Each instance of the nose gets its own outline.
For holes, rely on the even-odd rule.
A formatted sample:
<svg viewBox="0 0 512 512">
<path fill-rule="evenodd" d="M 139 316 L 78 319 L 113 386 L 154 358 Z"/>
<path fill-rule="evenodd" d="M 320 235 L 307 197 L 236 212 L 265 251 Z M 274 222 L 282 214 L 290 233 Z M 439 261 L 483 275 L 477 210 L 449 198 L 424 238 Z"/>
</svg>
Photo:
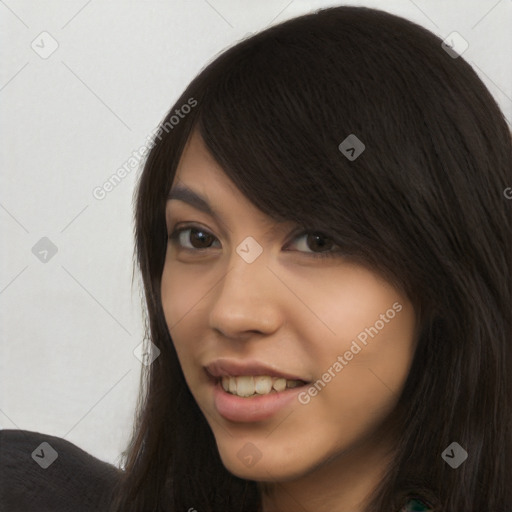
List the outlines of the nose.
<svg viewBox="0 0 512 512">
<path fill-rule="evenodd" d="M 211 297 L 212 303 L 209 317 L 210 327 L 222 333 L 227 338 L 239 338 L 253 332 L 269 334 L 278 330 L 283 321 L 282 300 L 287 290 L 274 273 L 268 266 L 268 262 L 264 252 L 250 264 L 233 251 L 228 268 L 224 276 L 212 292 Z"/>
</svg>

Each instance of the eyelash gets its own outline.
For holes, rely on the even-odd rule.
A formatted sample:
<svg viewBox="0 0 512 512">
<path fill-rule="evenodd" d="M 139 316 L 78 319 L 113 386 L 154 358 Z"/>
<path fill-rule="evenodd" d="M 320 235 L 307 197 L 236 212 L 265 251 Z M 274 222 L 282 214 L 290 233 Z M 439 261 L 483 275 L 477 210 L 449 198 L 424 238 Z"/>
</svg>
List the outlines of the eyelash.
<svg viewBox="0 0 512 512">
<path fill-rule="evenodd" d="M 183 231 L 192 230 L 200 231 L 218 240 L 214 235 L 207 230 L 197 225 L 186 225 L 174 230 L 167 238 L 175 245 L 179 240 L 179 236 Z M 340 249 L 336 250 L 331 250 L 320 252 L 312 252 L 296 251 L 298 252 L 302 252 L 308 256 L 315 258 L 321 258 L 334 257 L 340 254 Z M 307 234 L 316 234 L 328 239 L 333 240 L 323 233 L 313 229 L 301 231 L 293 235 L 293 240 Z M 196 253 L 200 253 L 209 249 L 210 248 L 194 249 L 187 248 L 185 247 L 181 247 L 182 250 Z"/>
</svg>

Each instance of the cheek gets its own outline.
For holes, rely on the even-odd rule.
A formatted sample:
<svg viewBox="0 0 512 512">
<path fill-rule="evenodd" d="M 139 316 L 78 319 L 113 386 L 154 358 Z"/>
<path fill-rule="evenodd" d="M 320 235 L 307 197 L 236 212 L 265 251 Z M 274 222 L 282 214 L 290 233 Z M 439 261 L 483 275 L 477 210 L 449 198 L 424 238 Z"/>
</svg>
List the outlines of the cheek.
<svg viewBox="0 0 512 512">
<path fill-rule="evenodd" d="M 329 302 L 326 306 L 329 319 L 338 331 L 353 336 L 373 325 L 380 320 L 380 315 L 385 314 L 387 310 L 391 309 L 395 302 L 402 304 L 407 300 L 399 294 L 395 288 L 375 274 L 361 267 L 353 267 L 343 274 L 340 278 L 333 281 L 328 290 Z M 390 316 L 394 316 L 395 310 L 392 310 Z"/>
<path fill-rule="evenodd" d="M 415 324 L 414 311 L 407 297 L 378 275 L 358 265 L 351 266 L 347 265 L 328 274 L 317 276 L 314 288 L 308 280 L 294 279 L 295 291 L 300 297 L 307 297 L 307 303 L 314 315 L 305 314 L 301 329 L 304 340 L 315 340 L 308 344 L 307 351 L 313 351 L 312 359 L 328 366 L 340 355 L 351 349 L 354 339 L 360 345 L 361 351 L 352 358 L 362 363 L 367 364 L 376 357 L 393 357 L 397 365 L 409 356 L 409 350 L 413 344 Z"/>
<path fill-rule="evenodd" d="M 190 286 L 185 285 L 191 281 L 188 277 L 185 272 L 176 271 L 175 265 L 170 265 L 166 263 L 163 270 L 161 284 L 161 294 L 162 306 L 167 326 L 176 350 L 181 365 L 185 374 L 189 364 L 191 344 L 184 341 L 186 340 L 195 339 L 194 332 L 191 330 L 196 323 L 192 320 L 197 313 L 197 306 L 200 302 L 201 296 L 197 284 Z M 197 280 L 192 282 L 197 283 Z"/>
<path fill-rule="evenodd" d="M 161 283 L 161 292 L 162 304 L 167 324 L 171 332 L 171 336 L 176 332 L 186 329 L 187 326 L 194 325 L 193 318 L 197 315 L 204 313 L 204 299 L 208 292 L 212 286 L 208 277 L 195 271 L 191 268 L 185 265 L 171 264 L 167 261 L 164 266 Z"/>
<path fill-rule="evenodd" d="M 346 436 L 369 431 L 383 420 L 393 409 L 397 402 L 410 370 L 415 346 L 414 333 L 415 321 L 413 307 L 403 299 L 402 310 L 376 334 L 368 335 L 365 344 L 360 342 L 354 335 L 358 329 L 353 329 L 337 343 L 331 345 L 324 351 L 325 371 L 330 367 L 335 376 L 321 389 L 315 398 L 317 405 L 316 410 L 326 424 L 333 426 L 344 425 Z M 324 381 L 330 377 L 324 373 L 319 377 Z M 341 364 L 338 355 L 343 359 Z"/>
<path fill-rule="evenodd" d="M 191 310 L 192 292 L 193 288 L 185 286 L 185 279 L 184 274 L 176 271 L 175 265 L 171 265 L 167 259 L 163 269 L 161 283 L 161 294 L 162 304 L 168 326 L 176 325 L 178 320 L 184 317 L 187 309 Z"/>
<path fill-rule="evenodd" d="M 344 269 L 343 276 L 324 283 L 309 295 L 318 308 L 319 315 L 331 332 L 326 329 L 314 330 L 308 327 L 308 337 L 316 342 L 309 346 L 310 361 L 315 361 L 318 394 L 310 401 L 316 404 L 315 410 L 321 415 L 327 412 L 323 420 L 328 423 L 340 421 L 352 426 L 370 424 L 386 415 L 396 402 L 410 370 L 415 347 L 415 316 L 414 309 L 408 298 L 375 274 L 361 268 L 355 268 L 350 270 Z"/>
</svg>

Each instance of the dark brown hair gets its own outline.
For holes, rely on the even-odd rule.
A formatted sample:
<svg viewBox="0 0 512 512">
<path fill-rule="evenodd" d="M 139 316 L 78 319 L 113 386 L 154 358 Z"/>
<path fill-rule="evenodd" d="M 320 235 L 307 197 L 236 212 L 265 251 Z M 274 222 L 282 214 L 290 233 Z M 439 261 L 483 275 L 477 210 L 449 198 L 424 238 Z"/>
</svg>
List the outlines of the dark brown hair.
<svg viewBox="0 0 512 512">
<path fill-rule="evenodd" d="M 405 290 L 420 315 L 419 339 L 411 370 L 391 421 L 399 439 L 393 463 L 365 512 L 395 512 L 412 496 L 422 497 L 439 512 L 512 512 L 512 403 L 511 308 L 512 204 L 502 192 L 512 184 L 512 139 L 502 112 L 478 76 L 462 57 L 452 58 L 441 46 L 442 40 L 417 24 L 382 11 L 361 7 L 328 8 L 281 23 L 227 49 L 200 72 L 169 111 L 147 157 L 135 196 L 135 253 L 143 282 L 148 324 L 147 338 L 161 350 L 160 356 L 143 372 L 136 422 L 126 454 L 124 474 L 110 512 L 148 511 L 257 512 L 261 504 L 256 482 L 243 480 L 229 473 L 220 460 L 213 433 L 187 387 L 163 313 L 160 288 L 167 243 L 165 204 L 185 142 L 196 128 L 211 153 L 243 195 L 267 215 L 328 231 L 360 260 Z M 469 453 L 465 463 L 453 470 L 440 455 L 454 440 Z M 337 147 L 350 134 L 355 134 L 367 147 L 358 158 L 350 162 Z M 174 111 L 192 100 L 198 103 L 176 123 Z"/>
</svg>

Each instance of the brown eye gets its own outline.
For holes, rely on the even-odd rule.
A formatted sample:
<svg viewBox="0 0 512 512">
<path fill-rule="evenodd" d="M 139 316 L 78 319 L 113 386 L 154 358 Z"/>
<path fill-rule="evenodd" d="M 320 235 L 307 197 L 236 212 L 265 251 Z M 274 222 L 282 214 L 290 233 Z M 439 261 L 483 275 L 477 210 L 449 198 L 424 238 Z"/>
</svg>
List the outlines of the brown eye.
<svg viewBox="0 0 512 512">
<path fill-rule="evenodd" d="M 169 237 L 170 241 L 177 242 L 178 246 L 185 249 L 194 250 L 208 249 L 213 241 L 217 240 L 212 234 L 202 228 L 184 227 L 185 228 L 176 229 Z"/>
<path fill-rule="evenodd" d="M 321 234 L 314 233 L 316 234 L 306 234 L 308 235 L 306 239 L 306 245 L 313 250 L 317 250 L 320 252 L 328 250 L 333 248 L 334 244 L 329 238 Z"/>
<path fill-rule="evenodd" d="M 174 230 L 168 237 L 170 242 L 177 246 L 178 248 L 191 253 L 196 252 L 200 254 L 204 251 L 215 247 L 211 244 L 217 243 L 217 248 L 220 247 L 218 239 L 208 231 L 198 226 L 186 226 Z M 293 252 L 303 253 L 309 257 L 326 257 L 339 255 L 340 249 L 331 238 L 320 232 L 314 231 L 304 231 L 292 239 L 297 240 L 303 239 L 304 241 L 294 244 L 300 247 Z"/>
<path fill-rule="evenodd" d="M 182 242 L 182 245 L 186 247 L 184 241 L 189 241 L 193 248 L 200 249 L 208 248 L 215 238 L 215 237 L 206 231 L 202 229 L 190 228 L 183 228 L 179 234 L 180 242 Z M 187 236 L 187 231 L 189 233 Z"/>
<path fill-rule="evenodd" d="M 317 257 L 321 257 L 334 255 L 338 251 L 333 250 L 336 246 L 332 239 L 322 233 L 316 232 L 306 231 L 295 237 L 294 240 L 299 240 L 303 238 L 304 242 L 294 244 L 299 247 L 299 251 L 303 252 L 309 256 Z"/>
</svg>

